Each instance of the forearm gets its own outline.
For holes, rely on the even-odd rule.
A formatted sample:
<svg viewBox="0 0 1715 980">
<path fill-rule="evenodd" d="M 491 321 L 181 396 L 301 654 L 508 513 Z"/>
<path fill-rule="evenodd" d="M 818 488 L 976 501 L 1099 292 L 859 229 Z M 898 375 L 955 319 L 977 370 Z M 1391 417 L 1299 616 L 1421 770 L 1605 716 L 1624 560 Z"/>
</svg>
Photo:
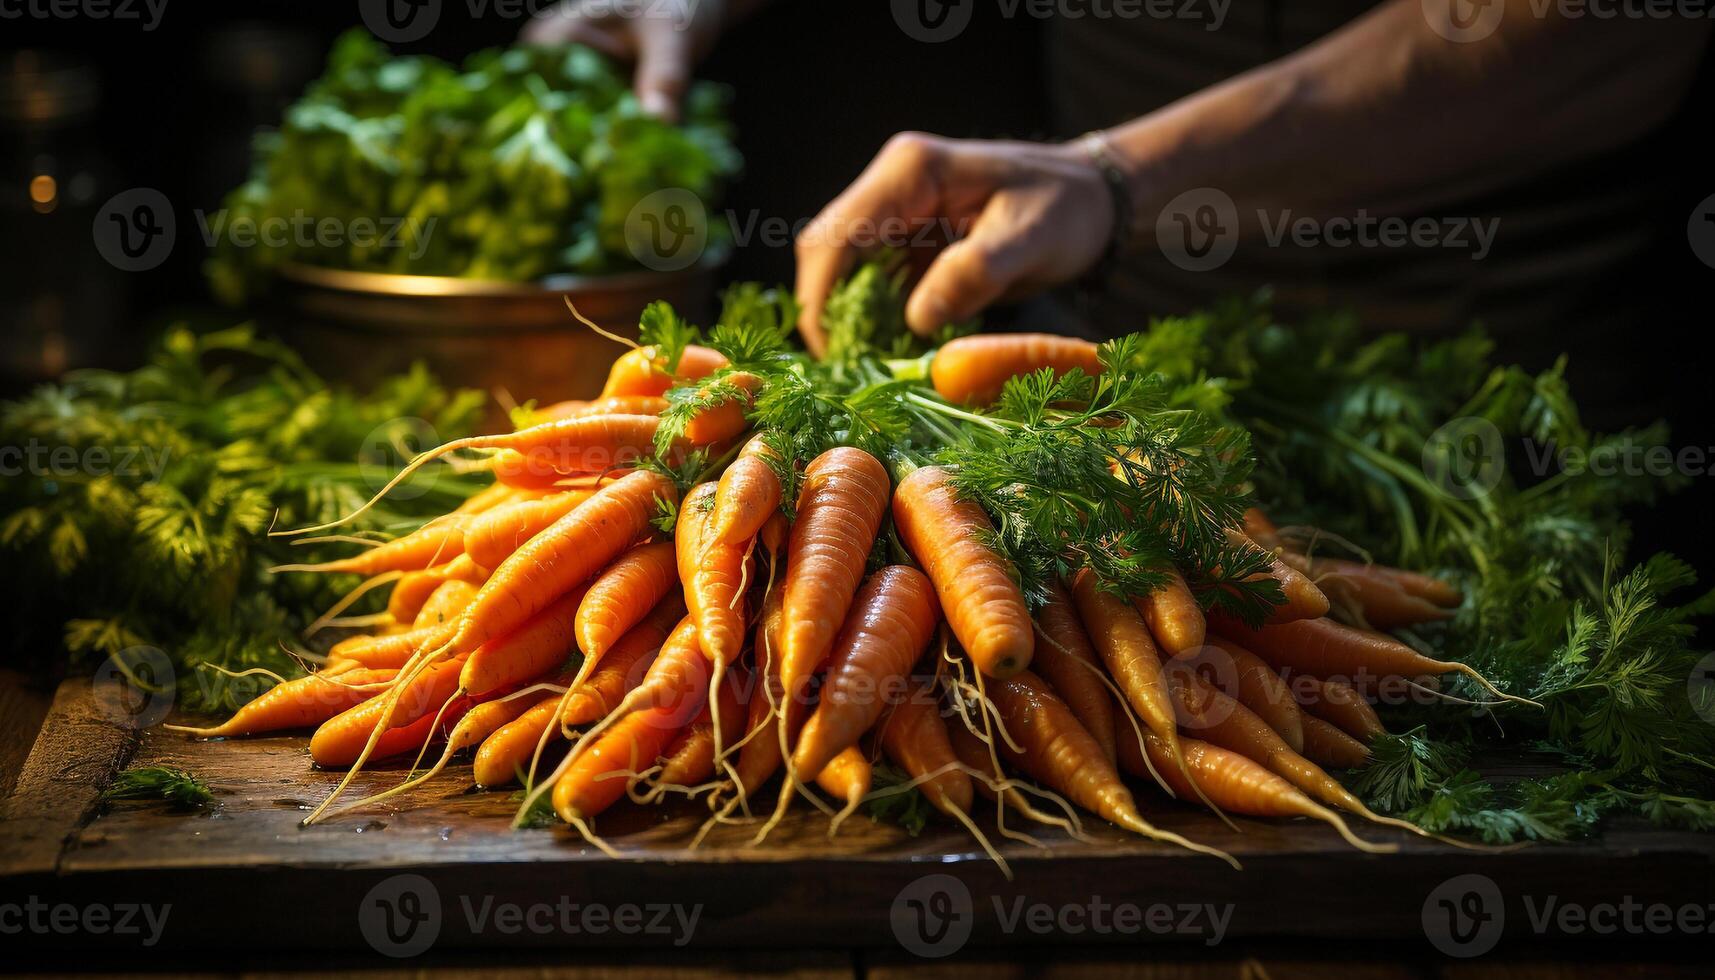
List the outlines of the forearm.
<svg viewBox="0 0 1715 980">
<path fill-rule="evenodd" d="M 1216 187 L 1234 198 L 1242 215 L 1289 208 L 1300 214 L 1337 213 L 1361 207 L 1386 214 L 1427 208 L 1622 144 L 1658 124 L 1679 103 L 1708 39 L 1709 20 L 1567 19 L 1556 13 L 1536 17 L 1530 0 L 1509 0 L 1498 28 L 1483 41 L 1452 43 L 1429 26 L 1421 0 L 1395 0 L 1301 51 L 1108 132 L 1110 142 L 1124 161 L 1140 221 L 1150 224 L 1169 198 L 1192 187 Z"/>
</svg>

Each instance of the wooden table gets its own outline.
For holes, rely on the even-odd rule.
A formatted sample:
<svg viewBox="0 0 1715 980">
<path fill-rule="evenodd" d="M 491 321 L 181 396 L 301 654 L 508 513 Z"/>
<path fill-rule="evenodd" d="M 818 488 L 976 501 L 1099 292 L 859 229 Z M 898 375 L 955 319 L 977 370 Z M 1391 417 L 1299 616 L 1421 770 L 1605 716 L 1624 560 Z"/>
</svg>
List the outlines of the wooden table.
<svg viewBox="0 0 1715 980">
<path fill-rule="evenodd" d="M 0 814 L 0 930 L 7 902 L 77 910 L 154 907 L 165 919 L 152 946 L 141 914 L 134 934 L 50 927 L 1 935 L 12 965 L 65 966 L 68 951 L 80 967 L 266 969 L 378 969 L 399 964 L 372 951 L 418 953 L 445 975 L 503 965 L 518 976 L 893 976 L 921 970 L 946 979 L 969 977 L 1606 976 L 1644 960 L 1656 976 L 1708 962 L 1715 937 L 1534 930 L 1530 915 L 1549 899 L 1592 909 L 1632 899 L 1670 908 L 1715 906 L 1715 839 L 1622 823 L 1591 844 L 1476 853 L 1377 828 L 1363 836 L 1400 845 L 1397 855 L 1362 855 L 1319 824 L 1240 821 L 1238 831 L 1185 806 L 1152 807 L 1160 825 L 1234 853 L 1245 870 L 1088 823 L 1089 842 L 1039 832 L 1044 847 L 1004 842 L 1011 880 L 958 830 L 934 824 L 919 837 L 857 817 L 828 842 L 825 818 L 803 806 L 760 849 L 745 847 L 751 828 L 721 827 L 695 852 L 683 846 L 706 811 L 700 804 L 610 814 L 599 828 L 624 857 L 611 859 L 565 830 L 509 830 L 510 794 L 472 792 L 468 767 L 454 767 L 411 795 L 303 830 L 297 822 L 339 777 L 310 769 L 301 736 L 201 744 L 155 729 L 139 732 L 108 719 L 83 680 L 60 687 Z M 205 813 L 175 814 L 159 803 L 100 804 L 99 793 L 117 771 L 145 763 L 189 768 L 213 787 L 219 804 Z M 1498 893 L 1505 920 L 1490 943 L 1478 917 L 1461 920 L 1487 955 L 1466 961 L 1444 959 L 1426 934 L 1455 927 L 1441 908 L 1469 910 L 1462 875 L 1483 875 Z M 397 768 L 361 776 L 354 792 L 377 792 L 401 778 Z"/>
</svg>

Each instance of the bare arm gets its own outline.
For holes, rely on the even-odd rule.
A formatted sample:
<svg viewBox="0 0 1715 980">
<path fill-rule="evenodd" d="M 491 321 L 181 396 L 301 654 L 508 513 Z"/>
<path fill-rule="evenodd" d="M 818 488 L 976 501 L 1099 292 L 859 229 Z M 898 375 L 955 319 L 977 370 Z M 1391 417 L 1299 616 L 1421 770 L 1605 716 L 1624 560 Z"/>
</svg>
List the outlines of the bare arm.
<svg viewBox="0 0 1715 980">
<path fill-rule="evenodd" d="M 1550 0 L 1484 0 L 1492 6 L 1471 7 L 1471 0 L 1394 0 L 1302 50 L 1108 131 L 1107 138 L 1127 179 L 1139 229 L 1150 227 L 1170 199 L 1189 188 L 1216 187 L 1235 199 L 1243 216 L 1287 207 L 1304 216 L 1362 207 L 1375 212 L 1410 212 L 1518 181 L 1559 164 L 1624 144 L 1661 123 L 1680 102 L 1711 34 L 1709 19 L 1604 19 L 1568 16 Z M 798 288 L 807 345 L 821 348 L 820 313 L 829 289 L 858 251 L 841 230 L 865 220 L 951 218 L 972 222 L 970 234 L 937 254 L 914 289 L 906 313 L 911 328 L 927 334 L 944 322 L 969 317 L 996 299 L 1074 279 L 1097 261 L 1113 223 L 1094 168 L 1077 148 L 916 138 L 890 143 L 853 185 L 827 206 L 798 241 Z M 1463 35 L 1446 16 L 1450 2 L 1475 17 L 1476 31 Z M 1439 26 L 1425 12 L 1441 10 Z"/>
</svg>

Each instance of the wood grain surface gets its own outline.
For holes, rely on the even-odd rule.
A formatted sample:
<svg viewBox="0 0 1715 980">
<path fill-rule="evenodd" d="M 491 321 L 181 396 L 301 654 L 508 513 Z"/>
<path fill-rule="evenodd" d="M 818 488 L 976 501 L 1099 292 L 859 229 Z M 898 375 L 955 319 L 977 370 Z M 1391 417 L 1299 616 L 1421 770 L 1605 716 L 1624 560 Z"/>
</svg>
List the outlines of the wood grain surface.
<svg viewBox="0 0 1715 980">
<path fill-rule="evenodd" d="M 1431 892 L 1458 875 L 1479 874 L 1493 880 L 1507 907 L 1503 951 L 1512 945 L 1609 950 L 1629 937 L 1535 934 L 1523 903 L 1539 895 L 1588 905 L 1623 899 L 1674 905 L 1715 902 L 1715 845 L 1708 837 L 1619 823 L 1594 843 L 1496 852 L 1463 850 L 1377 827 L 1360 832 L 1401 848 L 1393 855 L 1359 854 L 1320 824 L 1240 821 L 1235 831 L 1208 814 L 1145 793 L 1158 824 L 1237 855 L 1244 871 L 1086 819 L 1087 842 L 1037 830 L 1042 846 L 1005 841 L 1010 881 L 961 830 L 935 822 L 919 837 L 858 817 L 829 841 L 826 818 L 802 805 L 760 849 L 746 846 L 753 826 L 721 827 L 695 852 L 685 845 L 708 810 L 698 801 L 645 810 L 625 805 L 599 820 L 596 830 L 623 855 L 613 860 L 565 829 L 511 830 L 512 794 L 473 790 L 467 765 L 456 765 L 415 793 L 302 830 L 298 822 L 340 778 L 309 766 L 303 736 L 202 743 L 156 729 L 136 732 L 108 718 L 84 681 L 61 687 L 13 793 L 0 808 L 0 893 L 71 905 L 172 904 L 152 957 L 215 950 L 233 956 L 287 927 L 297 951 L 363 951 L 374 944 L 365 927 L 405 881 L 425 883 L 440 908 L 433 948 L 440 955 L 481 949 L 598 951 L 620 947 L 674 954 L 686 949 L 867 949 L 866 974 L 886 977 L 914 963 L 903 936 L 923 937 L 924 911 L 954 913 L 958 955 L 1070 943 L 1083 950 L 1144 942 L 1172 952 L 1150 976 L 1235 976 L 1246 944 L 1289 942 L 1319 951 L 1314 964 L 1361 954 L 1368 969 L 1388 965 L 1366 945 L 1380 943 L 1410 959 L 1436 955 L 1424 933 Z M 691 933 L 613 928 L 502 928 L 495 907 L 557 908 L 566 904 L 695 911 Z M 142 763 L 192 770 L 213 788 L 218 805 L 186 815 L 154 802 L 99 803 L 100 790 L 121 768 Z M 134 950 L 138 938 L 73 929 L 5 937 L 24 949 Z M 1024 960 L 1004 952 L 983 977 L 1085 976 L 1060 959 L 1020 974 Z M 404 774 L 396 767 L 360 775 L 351 798 L 393 786 Z M 1127 927 L 1111 911 L 1122 906 L 1146 913 Z M 1660 954 L 1662 937 L 1633 936 Z"/>
</svg>

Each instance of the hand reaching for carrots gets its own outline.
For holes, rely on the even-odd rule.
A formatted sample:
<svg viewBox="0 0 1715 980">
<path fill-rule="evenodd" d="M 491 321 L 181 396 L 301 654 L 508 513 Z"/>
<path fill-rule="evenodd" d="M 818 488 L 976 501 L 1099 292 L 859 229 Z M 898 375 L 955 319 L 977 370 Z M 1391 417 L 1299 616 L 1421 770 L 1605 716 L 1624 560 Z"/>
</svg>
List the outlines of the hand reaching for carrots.
<svg viewBox="0 0 1715 980">
<path fill-rule="evenodd" d="M 808 350 L 820 357 L 827 341 L 820 317 L 835 282 L 851 270 L 863 248 L 911 246 L 925 237 L 935 243 L 935 251 L 912 248 L 907 259 L 923 274 L 911 292 L 904 315 L 911 330 L 925 336 L 947 323 L 967 319 L 998 300 L 1017 297 L 1077 278 L 1099 261 L 1113 232 L 1114 206 L 1099 170 L 1079 147 L 1018 142 L 952 140 L 908 132 L 892 138 L 852 185 L 827 205 L 796 239 L 797 295 L 802 305 L 799 327 Z"/>
</svg>

